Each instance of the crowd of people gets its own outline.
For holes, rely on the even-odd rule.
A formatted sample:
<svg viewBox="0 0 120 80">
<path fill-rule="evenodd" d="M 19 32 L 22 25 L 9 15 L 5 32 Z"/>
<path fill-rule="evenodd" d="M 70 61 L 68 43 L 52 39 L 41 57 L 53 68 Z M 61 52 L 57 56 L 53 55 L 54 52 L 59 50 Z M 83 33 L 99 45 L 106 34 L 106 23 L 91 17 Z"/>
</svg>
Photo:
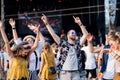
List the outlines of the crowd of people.
<svg viewBox="0 0 120 80">
<path fill-rule="evenodd" d="M 73 17 L 74 22 L 79 26 L 82 32 L 82 36 L 78 37 L 76 31 L 72 29 L 68 31 L 68 32 L 65 37 L 65 35 L 58 36 L 54 31 L 49 23 L 47 18 L 46 15 L 42 14 L 41 20 L 43 21 L 47 29 L 51 35 L 55 42 L 56 43 L 50 44 L 49 42 L 45 41 L 45 38 L 40 31 L 40 25 L 35 25 L 32 23 L 28 23 L 28 25 L 29 29 L 33 31 L 36 35 L 36 37 L 32 35 L 28 35 L 23 38 L 19 38 L 16 29 L 16 23 L 14 19 L 10 18 L 9 23 L 11 25 L 13 36 L 13 40 L 9 41 L 6 35 L 2 21 L 0 21 L 0 30 L 4 44 L 5 45 L 1 45 L 0 58 L 0 80 L 89 80 L 89 78 L 92 80 L 120 80 L 120 32 L 111 31 L 106 34 L 106 44 L 103 44 L 99 46 L 93 46 L 93 35 L 90 34 L 86 29 L 82 23 L 79 17 Z"/>
</svg>

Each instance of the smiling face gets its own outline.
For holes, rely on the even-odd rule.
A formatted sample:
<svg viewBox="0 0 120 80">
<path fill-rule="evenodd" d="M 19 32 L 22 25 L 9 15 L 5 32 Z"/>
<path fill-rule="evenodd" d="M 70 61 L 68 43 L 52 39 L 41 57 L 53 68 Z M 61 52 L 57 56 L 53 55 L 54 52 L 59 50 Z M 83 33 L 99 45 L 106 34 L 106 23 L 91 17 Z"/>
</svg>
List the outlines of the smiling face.
<svg viewBox="0 0 120 80">
<path fill-rule="evenodd" d="M 115 49 L 119 49 L 120 41 L 119 37 L 117 36 L 112 36 L 114 37 L 110 38 L 109 42 L 111 46 Z"/>
<path fill-rule="evenodd" d="M 28 55 L 30 51 L 29 49 L 26 49 L 22 50 L 23 51 L 19 54 L 23 57 Z"/>
<path fill-rule="evenodd" d="M 32 45 L 33 47 L 34 41 L 32 38 L 27 38 L 26 40 L 32 48 Z"/>
<path fill-rule="evenodd" d="M 29 43 L 24 43 L 26 44 L 22 44 L 19 48 L 18 47 L 19 53 L 18 52 L 19 56 L 25 57 L 26 56 L 30 53 L 31 47 L 30 45 L 29 47 Z"/>
</svg>

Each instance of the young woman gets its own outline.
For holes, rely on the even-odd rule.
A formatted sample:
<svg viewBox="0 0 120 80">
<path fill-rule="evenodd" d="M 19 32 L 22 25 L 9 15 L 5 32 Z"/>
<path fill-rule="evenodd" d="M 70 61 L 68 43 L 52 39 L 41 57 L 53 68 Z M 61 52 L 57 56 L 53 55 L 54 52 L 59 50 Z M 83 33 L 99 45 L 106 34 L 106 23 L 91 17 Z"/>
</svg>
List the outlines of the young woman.
<svg viewBox="0 0 120 80">
<path fill-rule="evenodd" d="M 51 74 L 49 71 L 50 66 L 51 67 L 55 67 L 55 62 L 54 61 L 55 57 L 53 52 L 52 52 L 50 44 L 46 42 L 44 45 L 43 50 L 43 52 L 41 54 L 41 61 L 40 70 L 38 75 L 41 79 L 42 80 L 55 80 L 56 76 L 56 74 Z"/>
<path fill-rule="evenodd" d="M 29 69 L 29 79 L 27 80 L 38 80 L 38 76 L 37 76 L 39 71 L 40 61 L 40 53 L 42 52 L 42 48 L 45 41 L 43 35 L 42 36 L 41 32 L 39 32 L 39 41 L 37 47 L 33 53 L 32 52 L 29 58 L 28 71 Z M 28 35 L 24 37 L 23 41 L 27 41 L 28 42 L 30 47 L 32 47 L 33 46 L 35 41 L 35 37 L 32 35 Z M 16 44 L 20 43 L 22 40 L 21 41 L 19 37 L 18 39 L 17 31 L 16 30 L 12 30 L 13 34 L 13 38 L 14 38 Z M 36 32 L 36 29 L 41 25 L 39 25 L 35 27 L 34 24 L 30 23 L 32 24 L 28 24 L 30 31 L 31 29 L 34 33 L 38 34 Z M 15 25 L 15 20 L 11 18 L 9 21 L 9 25 L 10 24 L 12 28 L 16 28 Z"/>
<path fill-rule="evenodd" d="M 111 46 L 110 51 L 111 51 L 110 54 L 114 57 L 115 61 L 114 70 L 115 71 L 114 78 L 113 80 L 120 80 L 120 39 L 118 35 L 116 35 L 111 38 L 110 39 Z"/>
<path fill-rule="evenodd" d="M 39 37 L 39 28 L 38 30 L 39 26 L 36 30 L 37 30 L 37 35 L 33 46 L 31 48 L 28 43 L 29 42 L 22 42 L 18 44 L 14 47 L 13 46 L 11 50 L 8 39 L 5 33 L 4 29 L 2 25 L 2 23 L 0 20 L 0 29 L 2 36 L 4 43 L 5 41 L 6 52 L 8 56 L 10 62 L 10 66 L 7 74 L 7 80 L 27 80 L 28 76 L 27 61 L 29 57 L 30 53 L 32 53 L 36 48 L 38 43 Z M 11 28 L 14 30 L 15 30 L 15 28 Z"/>
</svg>

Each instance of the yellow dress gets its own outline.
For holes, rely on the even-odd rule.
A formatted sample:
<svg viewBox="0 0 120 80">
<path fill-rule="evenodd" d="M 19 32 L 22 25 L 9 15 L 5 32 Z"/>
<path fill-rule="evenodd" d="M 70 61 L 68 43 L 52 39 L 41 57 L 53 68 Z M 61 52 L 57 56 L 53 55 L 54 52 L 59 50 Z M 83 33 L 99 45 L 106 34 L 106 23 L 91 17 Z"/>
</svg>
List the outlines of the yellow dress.
<svg viewBox="0 0 120 80">
<path fill-rule="evenodd" d="M 23 78 L 28 78 L 29 75 L 28 72 L 26 60 L 24 58 L 14 57 L 12 60 L 12 62 L 8 71 L 7 76 L 7 80 L 21 80 Z"/>
<path fill-rule="evenodd" d="M 56 74 L 49 74 L 49 70 L 48 72 L 49 68 L 50 67 L 55 65 L 54 64 L 53 62 L 55 57 L 54 58 L 54 53 L 50 53 L 52 54 L 48 57 L 47 55 L 44 54 L 46 53 L 42 52 L 41 55 L 41 57 L 43 57 L 45 61 L 43 68 L 41 71 L 41 78 L 48 79 L 52 79 L 56 78 Z M 46 55 L 47 57 L 45 57 Z M 47 61 L 48 59 L 48 63 Z M 47 58 L 47 59 L 46 60 L 46 58 Z M 48 65 L 49 63 L 49 66 Z"/>
</svg>

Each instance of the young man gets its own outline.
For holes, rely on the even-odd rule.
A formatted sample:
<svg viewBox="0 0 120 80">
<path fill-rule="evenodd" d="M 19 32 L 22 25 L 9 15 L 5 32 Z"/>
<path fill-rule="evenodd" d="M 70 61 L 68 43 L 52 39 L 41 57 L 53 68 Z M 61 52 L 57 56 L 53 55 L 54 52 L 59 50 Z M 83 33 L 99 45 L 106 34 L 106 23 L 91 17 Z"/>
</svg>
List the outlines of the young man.
<svg viewBox="0 0 120 80">
<path fill-rule="evenodd" d="M 81 53 L 81 45 L 83 45 L 86 40 L 88 33 L 84 26 L 83 25 L 80 19 L 78 18 L 80 17 L 73 17 L 75 21 L 75 23 L 77 23 L 80 27 L 80 28 L 82 31 L 83 35 L 80 40 L 78 38 L 78 40 L 76 39 L 77 35 L 75 31 L 76 30 L 70 30 L 67 35 L 67 41 L 60 39 L 60 37 L 56 35 L 54 31 L 49 24 L 46 16 L 43 13 L 43 16 L 41 18 L 45 24 L 48 30 L 57 44 L 59 44 L 59 46 L 61 49 L 60 48 L 60 53 L 57 59 L 59 60 L 57 66 L 60 70 L 60 80 L 83 80 L 83 75 L 84 75 L 85 78 L 85 76 L 83 73 L 84 70 L 83 65 L 84 61 L 83 63 L 82 59 L 83 61 L 82 56 L 83 55 L 85 54 Z M 92 48 L 91 41 L 88 41 L 89 44 L 90 42 L 89 46 L 91 46 L 90 51 L 92 51 Z M 83 74 L 82 76 L 79 75 Z"/>
</svg>

